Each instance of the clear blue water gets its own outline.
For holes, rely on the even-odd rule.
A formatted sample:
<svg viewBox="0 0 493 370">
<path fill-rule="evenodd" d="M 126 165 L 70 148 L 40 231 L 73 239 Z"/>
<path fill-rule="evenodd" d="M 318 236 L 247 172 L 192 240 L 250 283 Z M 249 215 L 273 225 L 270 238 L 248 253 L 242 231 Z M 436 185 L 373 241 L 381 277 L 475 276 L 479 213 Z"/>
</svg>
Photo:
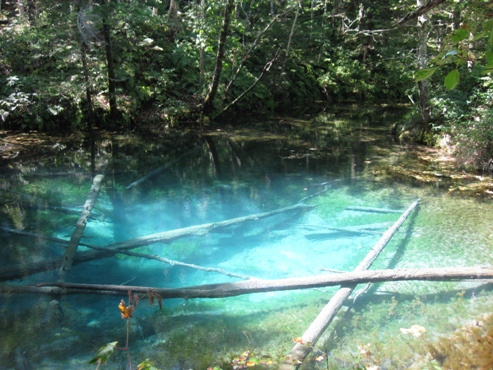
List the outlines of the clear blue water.
<svg viewBox="0 0 493 370">
<path fill-rule="evenodd" d="M 353 211 L 346 208 L 355 206 L 405 210 L 416 198 L 421 198 L 421 209 L 407 222 L 375 263 L 375 268 L 490 265 L 492 256 L 493 234 L 487 231 L 493 216 L 490 198 L 448 197 L 447 192 L 451 184 L 441 179 L 421 186 L 409 179 L 383 175 L 388 165 L 414 166 L 413 155 L 388 136 L 388 122 L 401 116 L 401 112 L 362 112 L 343 112 L 299 119 L 278 119 L 241 129 L 226 128 L 209 134 L 155 132 L 151 135 L 107 134 L 97 136 L 92 147 L 86 137 L 67 145 L 61 152 L 36 158 L 23 157 L 2 167 L 0 176 L 3 201 L 0 220 L 3 227 L 69 240 L 95 173 L 104 173 L 103 187 L 81 241 L 98 247 L 160 232 L 266 212 L 303 202 L 317 207 L 301 213 L 288 212 L 199 235 L 191 235 L 169 242 L 140 247 L 134 251 L 195 265 L 263 279 L 314 276 L 330 270 L 352 271 L 400 214 Z M 162 310 L 143 299 L 131 320 L 129 349 L 134 367 L 148 357 L 161 369 L 204 369 L 211 367 L 232 368 L 231 361 L 248 349 L 275 361 L 282 359 L 330 297 L 336 287 L 316 290 L 261 293 L 221 299 L 164 299 Z M 123 348 L 127 329 L 116 306 L 127 294 L 111 296 L 85 294 L 56 297 L 32 294 L 2 294 L 0 368 L 19 368 L 22 360 L 37 369 L 97 368 L 87 363 L 102 345 L 116 340 Z M 176 288 L 241 280 L 235 277 L 121 254 L 74 265 L 65 277 L 66 282 Z M 318 343 L 324 352 L 344 369 L 366 360 L 354 355 L 352 365 L 344 351 L 358 351 L 350 336 L 371 326 L 372 309 L 389 312 L 392 294 L 408 294 L 409 305 L 401 304 L 403 313 L 393 324 L 377 322 L 384 345 L 393 342 L 384 326 L 409 324 L 401 317 L 408 316 L 415 298 L 444 293 L 444 301 L 463 289 L 479 289 L 477 284 L 404 282 L 380 284 L 365 294 L 357 310 L 363 312 L 361 319 L 339 318 L 339 340 L 333 341 L 334 328 Z M 15 234 L 2 230 L 1 268 L 63 258 L 64 244 Z M 24 285 L 57 280 L 56 269 L 34 274 L 22 273 L 14 279 L 2 279 L 2 284 Z M 125 369 L 129 365 L 124 351 L 116 351 L 101 369 Z M 408 368 L 409 359 L 394 363 L 395 368 Z M 326 365 L 308 361 L 305 368 L 322 368 Z M 366 226 L 357 233 L 340 229 Z M 478 303 L 476 310 L 466 309 L 472 315 L 482 310 Z M 436 332 L 444 331 L 444 326 L 436 326 Z M 138 184 L 131 184 L 153 173 Z M 62 213 L 60 207 L 73 210 Z M 88 250 L 80 245 L 78 252 Z"/>
</svg>

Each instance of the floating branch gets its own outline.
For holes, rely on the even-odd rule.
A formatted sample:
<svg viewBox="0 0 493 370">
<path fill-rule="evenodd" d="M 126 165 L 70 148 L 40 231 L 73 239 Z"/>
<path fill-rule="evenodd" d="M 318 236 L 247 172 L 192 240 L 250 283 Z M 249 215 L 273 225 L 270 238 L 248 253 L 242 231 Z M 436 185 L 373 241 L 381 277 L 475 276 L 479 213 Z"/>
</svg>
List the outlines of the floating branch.
<svg viewBox="0 0 493 370">
<path fill-rule="evenodd" d="M 9 285 L 0 285 L 0 293 L 22 293 L 51 294 L 55 291 L 65 294 L 87 294 L 110 295 L 126 294 L 130 290 L 135 293 L 145 293 L 151 290 L 164 299 L 171 298 L 221 298 L 256 293 L 307 289 L 341 285 L 346 286 L 353 286 L 363 283 L 371 283 L 391 281 L 457 281 L 470 279 L 475 280 L 493 279 L 493 269 L 482 267 L 451 267 L 447 268 L 426 268 L 375 270 L 370 270 L 336 273 L 319 276 L 315 276 L 269 280 L 257 279 L 252 279 L 245 281 L 217 284 L 210 284 L 180 288 L 165 288 L 133 286 L 90 284 L 82 284 L 58 282 L 47 282 L 29 286 Z M 304 338 L 304 343 L 309 342 Z"/>
</svg>

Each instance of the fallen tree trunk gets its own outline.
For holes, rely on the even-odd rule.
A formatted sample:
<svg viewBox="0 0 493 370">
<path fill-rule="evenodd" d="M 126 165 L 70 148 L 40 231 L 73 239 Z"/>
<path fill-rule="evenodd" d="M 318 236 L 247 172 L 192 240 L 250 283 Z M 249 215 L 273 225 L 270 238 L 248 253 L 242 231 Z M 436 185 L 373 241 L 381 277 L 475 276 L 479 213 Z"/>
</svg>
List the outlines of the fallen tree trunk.
<svg viewBox="0 0 493 370">
<path fill-rule="evenodd" d="M 345 208 L 346 210 L 359 211 L 364 212 L 383 213 L 401 213 L 404 211 L 400 210 L 397 210 L 382 208 L 364 207 L 354 206 L 350 206 Z"/>
<path fill-rule="evenodd" d="M 218 222 L 199 225 L 158 233 L 108 245 L 101 251 L 86 251 L 78 253 L 73 260 L 73 265 L 102 258 L 106 258 L 114 255 L 120 251 L 127 250 L 160 242 L 167 243 L 177 239 L 189 236 L 203 236 L 210 232 L 231 226 L 251 221 L 255 221 L 282 213 L 293 211 L 302 211 L 314 208 L 314 206 L 299 203 L 292 206 L 282 208 L 268 212 L 261 213 L 240 217 Z M 0 270 L 0 281 L 4 281 L 21 278 L 36 273 L 43 271 L 48 271 L 56 268 L 59 264 L 59 259 L 34 262 L 28 265 L 14 266 L 4 268 Z"/>
<path fill-rule="evenodd" d="M 82 211 L 76 225 L 76 227 L 67 246 L 61 265 L 58 272 L 58 278 L 61 282 L 64 280 L 66 273 L 71 267 L 79 244 L 92 209 L 93 208 L 99 194 L 101 187 L 101 183 L 104 177 L 103 175 L 96 175 L 93 180 L 93 183 L 90 190 Z"/>
<path fill-rule="evenodd" d="M 209 272 L 216 272 L 228 276 L 243 279 L 248 279 L 252 276 L 229 272 L 219 268 L 211 268 L 169 259 L 164 257 L 153 255 L 122 250 L 117 250 L 116 253 L 147 259 L 156 260 L 174 266 L 181 266 Z M 52 241 L 57 243 L 66 244 L 68 240 L 53 237 L 49 237 L 39 234 L 12 229 L 8 228 L 0 227 L 0 230 L 2 230 L 20 235 L 32 237 Z M 78 244 L 89 248 L 97 250 L 114 252 L 114 250 L 103 247 L 95 246 L 81 242 Z"/>
<path fill-rule="evenodd" d="M 196 286 L 180 288 L 165 288 L 133 286 L 90 284 L 82 284 L 58 282 L 51 282 L 41 283 L 34 286 L 0 285 L 0 293 L 24 293 L 51 294 L 54 289 L 60 289 L 63 294 L 94 294 L 103 295 L 126 294 L 130 290 L 134 293 L 145 293 L 150 290 L 160 295 L 162 299 L 171 298 L 221 298 L 256 293 L 263 293 L 277 291 L 297 290 L 342 285 L 355 285 L 363 283 L 374 283 L 378 282 L 415 280 L 428 281 L 452 281 L 472 279 L 493 279 L 493 269 L 481 267 L 450 267 L 446 268 L 425 268 L 357 271 L 298 278 L 291 278 L 271 280 L 253 279 L 237 282 Z"/>
<path fill-rule="evenodd" d="M 156 175 L 175 164 L 180 161 L 184 158 L 192 153 L 200 147 L 196 147 L 182 154 L 175 159 L 157 168 L 150 172 L 146 175 L 139 179 L 128 185 L 125 189 L 128 190 L 135 186 L 136 186 L 150 178 Z"/>
<path fill-rule="evenodd" d="M 311 350 L 312 346 L 304 345 L 307 343 L 315 344 L 333 319 L 344 302 L 351 294 L 357 284 L 351 283 L 342 285 L 338 292 L 332 298 L 319 314 L 302 336 L 302 343 L 296 343 L 287 356 L 284 362 L 280 365 L 279 369 L 284 370 L 290 370 L 299 366 Z M 409 207 L 392 226 L 384 234 L 355 269 L 354 272 L 361 272 L 368 269 L 393 236 L 411 213 L 419 203 L 419 199 L 410 205 Z"/>
</svg>

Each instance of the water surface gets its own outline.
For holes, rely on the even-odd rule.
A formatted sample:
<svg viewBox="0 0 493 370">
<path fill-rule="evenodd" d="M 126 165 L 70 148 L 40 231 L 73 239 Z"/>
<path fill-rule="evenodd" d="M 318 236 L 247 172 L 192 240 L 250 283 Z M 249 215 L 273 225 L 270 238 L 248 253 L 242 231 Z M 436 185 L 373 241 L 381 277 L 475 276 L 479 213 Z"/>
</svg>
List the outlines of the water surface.
<svg viewBox="0 0 493 370">
<path fill-rule="evenodd" d="M 435 161 L 423 162 L 421 150 L 396 142 L 389 134 L 389 124 L 403 117 L 402 111 L 376 110 L 350 110 L 299 118 L 274 118 L 241 128 L 228 126 L 212 132 L 153 130 L 151 135 L 108 133 L 52 144 L 51 150 L 35 157 L 20 156 L 10 160 L 1 168 L 1 272 L 20 266 L 18 276 L 2 275 L 2 284 L 25 285 L 58 280 L 56 267 L 30 274 L 32 264 L 62 260 L 65 245 L 41 237 L 53 237 L 69 240 L 96 173 L 104 174 L 103 186 L 81 241 L 93 246 L 103 246 L 161 232 L 254 215 L 302 203 L 316 207 L 302 212 L 288 212 L 166 242 L 140 247 L 133 251 L 199 266 L 195 268 L 121 254 L 74 265 L 65 277 L 65 282 L 160 287 L 180 287 L 242 280 L 238 276 L 271 279 L 320 275 L 330 270 L 351 271 L 411 203 L 419 197 L 420 205 L 384 250 L 371 268 L 491 266 L 493 207 L 489 196 L 458 196 L 453 190 L 462 185 Z M 130 321 L 129 346 L 133 367 L 148 358 L 160 369 L 242 368 L 246 350 L 258 368 L 275 368 L 338 287 L 300 291 L 259 293 L 219 299 L 164 299 L 160 308 L 143 297 Z M 491 300 L 490 286 L 482 282 L 391 282 L 373 285 L 355 300 L 350 299 L 315 348 L 303 368 L 354 368 L 360 366 L 401 369 L 429 364 L 428 344 L 451 333 L 488 310 Z M 103 344 L 116 341 L 124 348 L 126 340 L 126 323 L 117 309 L 122 298 L 128 303 L 128 295 L 104 296 L 91 294 L 58 296 L 15 294 L 2 294 L 0 361 L 1 368 L 22 368 L 21 361 L 40 369 L 97 368 L 88 362 Z M 122 369 L 129 367 L 126 352 L 117 350 L 101 368 Z M 426 334 L 416 338 L 399 330 L 416 324 L 426 328 Z M 382 213 L 353 210 L 348 207 L 371 207 L 396 211 Z M 35 236 L 17 235 L 11 230 L 29 232 Z M 408 173 L 427 177 L 425 182 Z M 79 253 L 90 249 L 79 245 Z M 205 269 L 221 269 L 222 273 Z"/>
</svg>

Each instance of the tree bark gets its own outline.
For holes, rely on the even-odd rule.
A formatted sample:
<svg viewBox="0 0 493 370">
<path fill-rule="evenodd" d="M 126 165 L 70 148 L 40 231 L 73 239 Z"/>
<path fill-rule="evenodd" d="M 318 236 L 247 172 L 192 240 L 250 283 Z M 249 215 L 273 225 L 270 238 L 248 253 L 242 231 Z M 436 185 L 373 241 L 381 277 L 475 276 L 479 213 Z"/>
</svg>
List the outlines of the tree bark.
<svg viewBox="0 0 493 370">
<path fill-rule="evenodd" d="M 116 82 L 113 51 L 110 29 L 108 24 L 107 15 L 105 15 L 102 20 L 103 28 L 103 34 L 105 42 L 106 60 L 107 68 L 108 90 L 108 96 L 110 111 L 110 120 L 112 124 L 115 124 L 118 116 L 118 113 L 116 97 Z M 109 5 L 111 6 L 111 0 Z"/>
<path fill-rule="evenodd" d="M 171 298 L 222 298 L 257 293 L 307 289 L 341 285 L 346 286 L 353 286 L 364 283 L 373 283 L 391 281 L 450 281 L 486 279 L 493 279 L 493 269 L 482 267 L 450 267 L 446 268 L 427 268 L 355 271 L 351 272 L 330 274 L 319 276 L 270 280 L 254 279 L 232 283 L 212 284 L 179 288 L 166 288 L 116 285 L 82 284 L 55 282 L 40 283 L 35 286 L 0 285 L 0 293 L 22 293 L 51 294 L 53 289 L 60 288 L 64 294 L 95 294 L 102 295 L 125 294 L 130 290 L 134 293 L 145 293 L 150 290 L 160 295 L 162 299 Z"/>
<path fill-rule="evenodd" d="M 221 74 L 226 44 L 227 35 L 230 22 L 230 18 L 234 3 L 233 0 L 228 0 L 225 11 L 223 26 L 219 39 L 218 48 L 215 67 L 211 84 L 209 91 L 203 103 L 202 108 L 202 114 L 207 114 L 211 112 L 213 108 L 213 102 L 217 93 L 220 78 Z"/>
<path fill-rule="evenodd" d="M 359 211 L 364 212 L 383 213 L 402 213 L 402 210 L 397 210 L 381 208 L 365 207 L 353 206 L 349 206 L 351 207 L 346 207 L 346 210 Z"/>
<path fill-rule="evenodd" d="M 116 253 L 147 259 L 156 260 L 174 266 L 181 266 L 209 272 L 214 272 L 226 275 L 227 276 L 243 279 L 248 279 L 252 277 L 250 276 L 231 272 L 218 268 L 203 267 L 198 265 L 186 263 L 154 255 L 147 254 L 128 251 L 120 250 Z M 2 227 L 0 229 L 11 233 L 52 241 L 56 243 L 66 244 L 68 240 L 52 237 L 50 237 L 39 234 Z M 95 250 L 108 251 L 114 252 L 115 250 L 104 247 L 90 245 L 85 243 L 79 242 L 79 244 Z"/>
<path fill-rule="evenodd" d="M 80 216 L 77 222 L 75 230 L 67 246 L 63 260 L 58 272 L 58 277 L 59 281 L 63 281 L 66 273 L 71 267 L 79 244 L 82 237 L 88 219 L 99 194 L 101 187 L 101 183 L 104 177 L 103 175 L 96 175 L 92 185 Z"/>
<path fill-rule="evenodd" d="M 84 80 L 86 85 L 85 90 L 86 90 L 87 110 L 87 128 L 90 132 L 94 119 L 94 113 L 92 101 L 92 94 L 90 85 L 89 72 L 87 62 L 87 53 L 88 47 L 84 40 L 81 44 L 81 57 L 82 61 L 83 69 Z"/>
<path fill-rule="evenodd" d="M 315 344 L 333 319 L 344 302 L 350 295 L 355 288 L 357 284 L 353 283 L 349 283 L 341 286 L 339 290 L 322 310 L 302 336 L 303 342 L 301 343 L 296 343 L 287 356 L 285 360 L 280 366 L 280 370 L 290 370 L 298 367 L 310 352 L 313 348 L 302 343 L 311 343 Z M 355 269 L 354 272 L 359 273 L 368 269 L 393 236 L 411 213 L 419 203 L 419 199 L 410 205 L 409 207 L 394 224 L 394 225 L 385 232 L 380 239 Z"/>
<path fill-rule="evenodd" d="M 290 33 L 288 37 L 288 40 L 286 48 L 285 55 L 286 61 L 289 57 L 289 53 L 292 40 L 293 36 L 294 36 L 294 32 L 299 14 L 300 9 L 302 5 L 301 2 L 301 0 L 298 0 L 298 4 L 296 8 L 296 12 L 295 15 L 291 29 Z"/>
<path fill-rule="evenodd" d="M 272 216 L 281 213 L 293 211 L 304 211 L 314 208 L 314 206 L 298 203 L 298 204 L 263 213 L 240 217 L 218 222 L 199 225 L 158 233 L 121 242 L 116 243 L 106 246 L 109 250 L 99 251 L 86 251 L 78 253 L 73 259 L 73 265 L 98 259 L 110 257 L 123 250 L 130 250 L 135 248 L 160 242 L 167 243 L 180 238 L 188 236 L 203 236 L 210 232 L 231 226 L 240 224 L 245 222 L 254 221 Z M 0 271 L 0 281 L 4 281 L 21 278 L 36 273 L 55 269 L 59 264 L 58 260 L 46 260 L 26 265 L 18 265 L 5 268 Z"/>
<path fill-rule="evenodd" d="M 431 109 L 429 101 L 429 84 L 427 79 L 418 82 L 419 107 L 421 111 L 422 125 L 421 123 L 419 142 L 426 142 L 426 136 L 431 130 L 430 123 L 431 113 Z M 419 69 L 427 68 L 428 58 L 427 45 L 428 37 L 429 21 L 427 15 L 424 13 L 418 17 L 417 27 L 418 25 L 418 51 L 417 60 Z M 422 0 L 417 0 L 418 6 L 422 5 Z"/>
<path fill-rule="evenodd" d="M 409 21 L 417 18 L 425 14 L 446 1 L 447 0 L 430 0 L 423 4 L 422 5 L 421 1 L 418 1 L 418 9 L 414 10 L 414 11 L 409 13 L 395 23 L 399 25 L 405 23 Z"/>
</svg>

